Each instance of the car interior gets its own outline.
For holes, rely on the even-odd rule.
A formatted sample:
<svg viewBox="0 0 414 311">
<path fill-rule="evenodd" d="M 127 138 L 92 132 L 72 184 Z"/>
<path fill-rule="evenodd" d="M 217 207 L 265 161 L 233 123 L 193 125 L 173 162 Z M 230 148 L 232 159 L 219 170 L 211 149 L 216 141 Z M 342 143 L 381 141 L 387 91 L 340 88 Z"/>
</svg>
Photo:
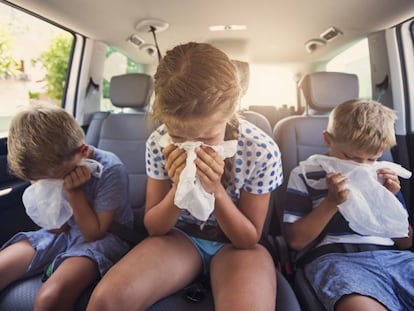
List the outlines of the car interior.
<svg viewBox="0 0 414 311">
<path fill-rule="evenodd" d="M 325 310 L 306 278 L 302 268 L 295 266 L 295 252 L 288 248 L 284 235 L 283 220 L 284 198 L 290 171 L 312 154 L 325 154 L 327 150 L 321 134 L 326 128 L 330 111 L 342 102 L 357 98 L 376 100 L 397 112 L 396 130 L 397 146 L 382 156 L 382 160 L 393 161 L 414 172 L 414 71 L 410 70 L 414 64 L 414 2 L 405 0 L 328 1 L 324 0 L 307 1 L 259 0 L 254 2 L 230 0 L 218 1 L 125 1 L 116 1 L 0 0 L 0 246 L 17 232 L 38 229 L 25 212 L 21 196 L 30 183 L 11 175 L 7 165 L 7 132 L 11 119 L 21 105 L 46 100 L 62 107 L 74 116 L 85 132 L 87 144 L 115 153 L 122 160 L 128 171 L 130 201 L 134 211 L 135 221 L 133 231 L 113 226 L 110 230 L 134 245 L 147 236 L 143 221 L 146 189 L 145 144 L 149 135 L 159 124 L 151 118 L 151 107 L 154 97 L 154 74 L 161 57 L 175 45 L 191 41 L 210 43 L 226 52 L 237 68 L 243 93 L 239 109 L 240 118 L 247 119 L 272 137 L 279 147 L 282 158 L 284 183 L 272 193 L 268 214 L 260 243 L 267 247 L 273 258 L 277 275 L 276 310 Z M 214 299 L 207 279 L 201 277 L 183 289 L 151 306 L 148 310 L 214 310 Z M 33 310 L 34 299 L 42 283 L 42 274 L 13 282 L 0 293 L 0 310 Z M 401 179 L 401 188 L 408 211 L 410 224 L 414 224 L 414 182 Z M 85 310 L 94 284 L 78 300 L 75 310 Z M 61 71 L 57 75 L 53 69 L 59 67 Z"/>
</svg>

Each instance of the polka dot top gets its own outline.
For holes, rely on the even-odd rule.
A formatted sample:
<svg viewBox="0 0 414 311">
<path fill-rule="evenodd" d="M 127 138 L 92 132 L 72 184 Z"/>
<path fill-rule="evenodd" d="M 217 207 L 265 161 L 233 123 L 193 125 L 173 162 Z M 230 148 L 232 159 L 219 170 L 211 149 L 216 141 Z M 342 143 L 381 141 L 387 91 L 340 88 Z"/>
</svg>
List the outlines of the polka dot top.
<svg viewBox="0 0 414 311">
<path fill-rule="evenodd" d="M 226 190 L 236 205 L 239 200 L 242 188 L 249 193 L 258 194 L 268 193 L 276 189 L 283 181 L 281 158 L 279 149 L 273 139 L 256 126 L 246 120 L 242 119 L 240 121 L 238 144 L 236 153 L 234 157 L 234 162 L 231 181 Z M 169 179 L 165 167 L 165 159 L 162 153 L 162 147 L 158 144 L 159 140 L 167 131 L 165 125 L 160 125 L 149 137 L 146 144 L 146 170 L 149 177 L 156 179 Z"/>
</svg>

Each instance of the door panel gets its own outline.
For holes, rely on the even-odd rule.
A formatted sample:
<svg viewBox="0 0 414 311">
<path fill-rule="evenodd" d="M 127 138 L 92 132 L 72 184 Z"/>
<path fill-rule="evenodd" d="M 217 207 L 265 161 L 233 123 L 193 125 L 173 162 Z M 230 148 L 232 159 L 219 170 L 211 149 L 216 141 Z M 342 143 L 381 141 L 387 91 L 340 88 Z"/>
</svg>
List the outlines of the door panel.
<svg viewBox="0 0 414 311">
<path fill-rule="evenodd" d="M 7 164 L 7 138 L 1 138 L 0 141 L 0 217 L 1 221 L 0 232 L 0 246 L 13 235 L 17 232 L 31 230 L 36 228 L 36 226 L 26 214 L 21 198 L 25 189 L 29 184 L 28 182 L 18 179 L 10 173 Z"/>
</svg>

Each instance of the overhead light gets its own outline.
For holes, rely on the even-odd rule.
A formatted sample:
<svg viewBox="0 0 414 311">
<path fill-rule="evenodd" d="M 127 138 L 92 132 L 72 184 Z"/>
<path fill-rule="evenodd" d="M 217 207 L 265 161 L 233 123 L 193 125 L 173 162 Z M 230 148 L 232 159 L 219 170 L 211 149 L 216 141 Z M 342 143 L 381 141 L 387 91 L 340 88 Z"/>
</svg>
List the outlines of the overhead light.
<svg viewBox="0 0 414 311">
<path fill-rule="evenodd" d="M 305 48 L 308 53 L 312 53 L 317 49 L 322 46 L 326 45 L 326 41 L 325 41 L 321 39 L 310 39 L 309 41 L 305 42 Z"/>
<path fill-rule="evenodd" d="M 209 26 L 209 30 L 212 31 L 232 31 L 243 30 L 247 29 L 247 26 L 245 25 L 215 25 L 213 26 Z"/>
<path fill-rule="evenodd" d="M 150 56 L 152 57 L 157 55 L 157 49 L 155 45 L 153 44 L 143 44 L 140 48 L 140 50 L 144 52 Z"/>
<path fill-rule="evenodd" d="M 169 27 L 168 23 L 162 20 L 156 19 L 145 19 L 138 22 L 135 27 L 139 32 L 152 32 L 152 28 L 156 32 L 160 32 L 164 31 Z"/>
<path fill-rule="evenodd" d="M 144 45 L 144 40 L 141 38 L 136 34 L 132 34 L 128 39 L 127 41 L 134 45 L 138 47 L 142 45 L 143 43 Z"/>
<path fill-rule="evenodd" d="M 321 34 L 320 33 L 320 37 L 328 42 L 329 42 L 333 40 L 339 36 L 343 34 L 340 30 L 334 27 L 331 27 L 329 28 Z"/>
</svg>

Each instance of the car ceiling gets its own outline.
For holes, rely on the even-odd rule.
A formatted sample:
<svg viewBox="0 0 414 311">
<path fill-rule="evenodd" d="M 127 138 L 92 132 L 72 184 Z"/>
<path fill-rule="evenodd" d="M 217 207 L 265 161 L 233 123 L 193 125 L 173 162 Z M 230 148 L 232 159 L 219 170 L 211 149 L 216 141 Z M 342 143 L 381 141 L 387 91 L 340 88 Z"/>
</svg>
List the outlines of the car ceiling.
<svg viewBox="0 0 414 311">
<path fill-rule="evenodd" d="M 162 55 L 176 44 L 192 41 L 213 43 L 227 52 L 232 58 L 257 63 L 314 63 L 326 61 L 329 57 L 372 32 L 382 30 L 414 16 L 414 1 L 410 0 L 293 0 L 192 0 L 73 0 L 69 1 L 55 0 L 18 0 L 9 2 L 22 7 L 86 36 L 118 47 L 137 61 L 145 63 L 157 63 L 156 53 L 151 57 L 146 52 L 126 41 L 134 32 L 148 44 L 154 44 L 153 33 L 137 31 L 135 27 L 139 21 L 146 19 L 155 19 L 164 21 L 170 25 L 167 29 L 156 33 Z M 332 25 L 340 30 L 343 34 L 312 53 L 307 53 L 304 42 L 317 37 Z M 241 25 L 247 25 L 247 30 L 215 32 L 209 31 L 208 27 L 212 25 Z"/>
</svg>

